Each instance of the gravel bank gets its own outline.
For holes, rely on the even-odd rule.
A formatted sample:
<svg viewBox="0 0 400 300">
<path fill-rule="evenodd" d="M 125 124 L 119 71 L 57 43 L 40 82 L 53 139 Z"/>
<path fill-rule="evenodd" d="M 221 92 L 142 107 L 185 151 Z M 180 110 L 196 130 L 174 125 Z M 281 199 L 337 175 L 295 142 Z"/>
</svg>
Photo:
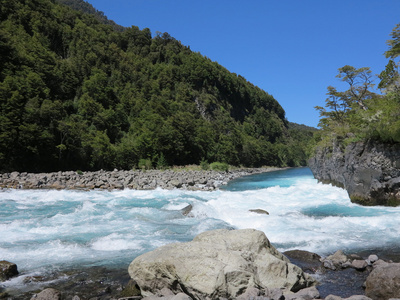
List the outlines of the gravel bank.
<svg viewBox="0 0 400 300">
<path fill-rule="evenodd" d="M 169 189 L 179 188 L 179 189 L 211 191 L 215 189 L 233 179 L 244 176 L 259 173 L 274 171 L 281 169 L 272 167 L 270 168 L 255 168 L 237 169 L 226 172 L 212 171 L 197 171 L 151 170 L 144 171 L 138 170 L 134 170 L 126 171 L 122 170 L 106 171 L 102 170 L 93 172 L 77 172 L 73 171 L 46 173 L 27 173 L 13 172 L 0 174 L 0 188 L 29 189 L 81 189 L 85 190 L 98 189 L 112 190 L 115 189 L 126 189 L 149 190 L 158 188 Z"/>
</svg>

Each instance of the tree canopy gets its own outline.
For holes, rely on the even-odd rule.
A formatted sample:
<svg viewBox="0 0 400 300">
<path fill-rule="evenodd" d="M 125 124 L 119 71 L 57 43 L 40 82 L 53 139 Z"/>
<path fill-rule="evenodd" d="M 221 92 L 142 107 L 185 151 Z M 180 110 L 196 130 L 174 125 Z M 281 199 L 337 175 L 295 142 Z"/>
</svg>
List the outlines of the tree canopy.
<svg viewBox="0 0 400 300">
<path fill-rule="evenodd" d="M 399 64 L 395 62 L 400 53 L 400 23 L 393 30 L 391 34 L 392 39 L 388 41 L 389 49 L 385 52 L 385 56 L 390 59 L 385 68 L 378 77 L 380 81 L 377 87 L 381 90 L 381 94 L 373 92 L 374 83 L 373 85 L 374 78 L 369 68 L 365 67 L 358 69 L 352 66 L 347 65 L 339 69 L 339 74 L 336 76 L 348 84 L 348 90 L 344 91 L 337 91 L 337 89 L 331 86 L 328 87 L 327 97 L 325 107 L 317 106 L 316 108 L 320 114 L 320 121 L 319 125 L 322 130 L 315 135 L 320 145 L 327 146 L 332 145 L 333 141 L 339 141 L 343 145 L 350 142 L 371 139 L 387 143 L 400 143 L 400 95 Z"/>
</svg>

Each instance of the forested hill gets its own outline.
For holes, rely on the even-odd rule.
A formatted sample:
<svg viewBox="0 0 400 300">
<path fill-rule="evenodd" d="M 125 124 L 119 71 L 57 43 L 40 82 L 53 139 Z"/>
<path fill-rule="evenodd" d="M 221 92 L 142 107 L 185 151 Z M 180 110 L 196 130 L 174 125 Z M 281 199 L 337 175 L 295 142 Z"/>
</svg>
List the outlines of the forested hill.
<svg viewBox="0 0 400 300">
<path fill-rule="evenodd" d="M 129 169 L 137 166 L 139 161 L 145 159 L 155 166 L 176 165 L 219 161 L 235 165 L 254 166 L 269 165 L 280 166 L 305 164 L 305 137 L 310 137 L 309 132 L 288 128 L 284 110 L 272 96 L 216 63 L 183 45 L 167 33 L 152 35 L 149 29 L 134 27 L 119 31 L 114 24 L 106 25 L 94 15 L 83 13 L 51 0 L 0 0 L 0 171 L 37 171 L 105 169 L 119 168 Z"/>
</svg>

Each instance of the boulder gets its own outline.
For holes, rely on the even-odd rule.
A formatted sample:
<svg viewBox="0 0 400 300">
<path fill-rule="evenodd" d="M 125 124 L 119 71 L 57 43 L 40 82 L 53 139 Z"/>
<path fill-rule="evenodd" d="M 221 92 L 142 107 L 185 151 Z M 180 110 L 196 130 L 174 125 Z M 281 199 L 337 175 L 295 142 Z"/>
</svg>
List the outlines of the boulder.
<svg viewBox="0 0 400 300">
<path fill-rule="evenodd" d="M 378 261 L 379 259 L 377 255 L 371 254 L 373 255 L 369 255 L 368 259 L 365 261 L 369 264 L 367 265 L 371 265 Z"/>
<path fill-rule="evenodd" d="M 270 289 L 281 289 L 288 291 L 296 292 L 303 288 L 315 285 L 316 281 L 309 275 L 305 273 L 298 267 L 290 263 L 288 259 L 273 247 L 263 232 L 253 229 L 233 230 L 222 229 L 201 233 L 190 242 L 170 244 L 139 256 L 129 265 L 129 273 L 132 279 L 136 281 L 141 290 L 142 295 L 146 297 L 156 295 L 164 288 L 168 288 L 176 294 L 182 292 L 196 299 L 215 298 L 236 298 L 250 289 L 256 288 L 265 293 Z"/>
<path fill-rule="evenodd" d="M 368 265 L 368 263 L 364 260 L 354 260 L 351 265 L 353 268 L 359 271 L 361 271 L 365 270 Z"/>
<path fill-rule="evenodd" d="M 8 280 L 13 277 L 18 275 L 17 265 L 13 263 L 6 261 L 0 261 L 0 281 L 4 281 Z"/>
<path fill-rule="evenodd" d="M 334 253 L 334 254 L 327 257 L 321 260 L 323 263 L 325 268 L 335 270 L 343 268 L 344 265 L 348 262 L 348 258 L 347 257 L 343 252 L 342 250 L 339 250 Z"/>
<path fill-rule="evenodd" d="M 61 300 L 61 292 L 55 289 L 51 288 L 48 288 L 35 295 L 30 299 L 32 300 Z"/>
<path fill-rule="evenodd" d="M 371 273 L 367 278 L 366 283 L 366 289 L 365 291 L 366 295 L 374 300 L 387 300 L 391 298 L 400 298 L 400 263 L 389 263 L 387 264 L 382 264 L 375 267 Z"/>
</svg>

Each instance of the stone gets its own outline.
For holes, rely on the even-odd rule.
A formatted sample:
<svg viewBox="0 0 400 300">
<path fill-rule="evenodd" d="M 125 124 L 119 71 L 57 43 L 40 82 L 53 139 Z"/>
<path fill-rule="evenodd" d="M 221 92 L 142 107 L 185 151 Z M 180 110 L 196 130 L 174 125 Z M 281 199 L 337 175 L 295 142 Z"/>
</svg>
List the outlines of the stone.
<svg viewBox="0 0 400 300">
<path fill-rule="evenodd" d="M 351 264 L 351 266 L 355 269 L 359 271 L 361 271 L 365 270 L 368 265 L 368 263 L 364 260 L 354 260 Z"/>
<path fill-rule="evenodd" d="M 122 297 L 137 296 L 141 295 L 140 289 L 137 284 L 134 280 L 130 280 L 123 290 L 122 289 L 121 295 Z"/>
<path fill-rule="evenodd" d="M 247 288 L 245 292 L 237 297 L 236 300 L 241 300 L 254 299 L 259 296 L 261 294 L 259 289 L 255 287 L 249 287 L 251 288 Z"/>
<path fill-rule="evenodd" d="M 340 297 L 335 295 L 327 295 L 329 296 L 325 297 L 325 300 L 342 300 L 344 299 Z"/>
<path fill-rule="evenodd" d="M 285 300 L 306 300 L 319 299 L 320 297 L 320 295 L 316 287 L 310 287 L 301 290 L 296 293 L 287 294 L 283 295 L 285 296 Z"/>
<path fill-rule="evenodd" d="M 344 254 L 342 250 L 339 250 L 334 253 L 334 254 L 322 259 L 323 264 L 324 262 L 324 267 L 330 269 L 334 270 L 341 269 L 343 266 L 348 260 L 347 256 Z"/>
<path fill-rule="evenodd" d="M 389 263 L 381 259 L 379 259 L 375 262 L 374 262 L 372 266 L 374 267 L 372 268 L 375 268 L 379 266 L 388 265 Z"/>
<path fill-rule="evenodd" d="M 260 209 L 250 209 L 249 212 L 257 213 L 258 214 L 262 214 L 269 215 L 269 214 L 266 210 Z"/>
<path fill-rule="evenodd" d="M 171 300 L 191 300 L 193 299 L 189 296 L 183 293 L 178 293 L 178 294 L 172 297 Z"/>
<path fill-rule="evenodd" d="M 348 298 L 343 299 L 345 300 L 372 300 L 372 299 L 366 296 L 362 295 L 355 295 Z"/>
<path fill-rule="evenodd" d="M 32 300 L 61 300 L 61 292 L 55 289 L 51 288 L 48 288 L 35 295 L 30 299 Z"/>
<path fill-rule="evenodd" d="M 368 259 L 366 260 L 368 264 L 368 265 L 372 265 L 373 264 L 379 260 L 378 256 L 373 254 L 374 255 L 369 255 Z"/>
<path fill-rule="evenodd" d="M 181 210 L 182 214 L 182 215 L 187 216 L 189 216 L 193 208 L 193 207 L 190 203 L 189 205 L 185 207 Z"/>
<path fill-rule="evenodd" d="M 292 263 L 298 266 L 304 270 L 302 271 L 308 272 L 315 273 L 319 270 L 322 265 L 321 260 L 320 262 L 321 258 L 318 254 L 302 250 L 292 250 L 282 253 L 289 258 Z"/>
<path fill-rule="evenodd" d="M 144 297 L 156 295 L 164 288 L 172 290 L 175 294 L 182 292 L 194 298 L 202 299 L 206 297 L 215 298 L 219 297 L 233 299 L 244 293 L 247 289 L 256 287 L 263 292 L 275 288 L 296 292 L 303 288 L 312 286 L 316 284 L 316 280 L 296 266 L 290 263 L 288 259 L 273 247 L 263 232 L 253 229 L 233 230 L 221 229 L 202 233 L 195 237 L 192 242 L 169 244 L 139 256 L 131 263 L 128 270 L 132 279 L 136 281 Z"/>
<path fill-rule="evenodd" d="M 369 276 L 367 277 L 365 295 L 375 300 L 386 300 L 392 298 L 400 298 L 400 263 L 389 263 L 380 265 L 373 269 Z"/>
<path fill-rule="evenodd" d="M 13 263 L 6 261 L 2 260 L 4 261 L 0 261 L 0 281 L 6 281 L 13 277 L 17 276 L 19 273 L 17 269 L 17 265 Z"/>
</svg>

